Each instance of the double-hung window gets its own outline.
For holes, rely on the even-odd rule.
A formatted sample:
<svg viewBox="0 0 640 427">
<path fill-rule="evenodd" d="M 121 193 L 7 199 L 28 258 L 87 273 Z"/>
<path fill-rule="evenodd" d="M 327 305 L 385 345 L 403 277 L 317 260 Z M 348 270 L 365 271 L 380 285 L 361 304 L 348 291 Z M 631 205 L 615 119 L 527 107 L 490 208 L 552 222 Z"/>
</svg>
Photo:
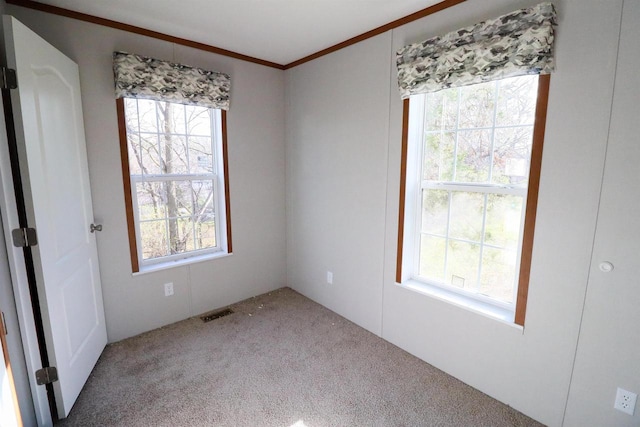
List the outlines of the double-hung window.
<svg viewBox="0 0 640 427">
<path fill-rule="evenodd" d="M 407 46 L 398 52 L 399 83 L 404 100 L 402 177 L 397 282 L 522 325 L 524 321 L 531 258 L 549 79 L 548 73 L 553 69 L 551 46 L 555 13 L 551 4 L 545 3 L 533 8 L 523 10 L 421 43 Z"/>
<path fill-rule="evenodd" d="M 224 193 L 224 173 L 223 169 L 221 111 L 204 107 L 140 99 L 124 98 L 131 192 L 136 235 L 139 236 L 137 249 L 139 262 L 144 265 L 223 251 L 226 245 L 224 197 L 219 196 Z"/>
<path fill-rule="evenodd" d="M 116 89 L 120 78 L 121 86 L 125 88 L 117 100 L 120 129 L 122 159 L 132 264 L 134 272 L 214 257 L 231 252 L 231 246 L 226 151 L 226 113 L 218 99 L 220 88 L 211 87 L 211 77 L 218 78 L 219 74 L 133 55 L 115 53 Z M 141 94 L 132 89 L 149 81 L 149 74 L 130 79 L 130 74 L 141 69 L 145 69 L 155 78 L 157 73 L 163 76 L 161 84 L 167 84 L 168 78 L 173 78 L 174 83 L 159 91 L 154 88 Z M 186 86 L 177 88 L 185 93 L 176 98 L 176 81 Z M 202 97 L 209 98 L 212 91 L 216 98 L 202 103 Z M 203 86 L 206 91 L 193 92 L 198 85 Z"/>
<path fill-rule="evenodd" d="M 405 226 L 414 241 L 407 245 L 407 256 L 411 256 L 411 278 L 512 311 L 517 298 L 531 165 L 536 106 L 538 101 L 538 75 L 517 77 L 411 96 L 409 102 L 408 158 L 412 163 L 407 180 L 412 180 L 408 213 Z M 537 146 L 534 163 L 541 152 Z M 539 171 L 534 168 L 536 178 Z"/>
</svg>

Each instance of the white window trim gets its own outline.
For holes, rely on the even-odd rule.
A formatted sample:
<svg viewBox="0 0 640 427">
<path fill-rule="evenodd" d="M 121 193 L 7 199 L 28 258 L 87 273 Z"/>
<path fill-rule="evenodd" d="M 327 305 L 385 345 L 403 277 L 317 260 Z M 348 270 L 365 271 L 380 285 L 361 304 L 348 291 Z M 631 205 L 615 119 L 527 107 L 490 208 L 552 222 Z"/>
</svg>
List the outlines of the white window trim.
<svg viewBox="0 0 640 427">
<path fill-rule="evenodd" d="M 190 257 L 181 259 L 166 261 L 159 263 L 142 266 L 140 266 L 139 271 L 132 273 L 133 278 L 134 277 L 168 269 L 199 263 L 215 259 L 223 258 L 232 256 L 233 253 L 222 251 Z"/>
<path fill-rule="evenodd" d="M 521 330 L 524 328 L 514 322 L 515 311 L 503 308 L 477 299 L 473 297 L 452 292 L 448 289 L 411 279 L 396 284 L 396 285 L 411 292 L 416 292 L 431 298 L 451 304 L 501 322 Z"/>
</svg>

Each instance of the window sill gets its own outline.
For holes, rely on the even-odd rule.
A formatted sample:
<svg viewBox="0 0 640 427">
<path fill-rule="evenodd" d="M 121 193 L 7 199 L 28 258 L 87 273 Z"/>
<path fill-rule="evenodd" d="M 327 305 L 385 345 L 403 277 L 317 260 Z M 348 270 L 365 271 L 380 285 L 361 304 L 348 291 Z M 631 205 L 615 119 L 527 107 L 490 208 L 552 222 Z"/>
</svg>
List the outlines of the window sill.
<svg viewBox="0 0 640 427">
<path fill-rule="evenodd" d="M 204 262 L 209 260 L 227 257 L 234 254 L 221 251 L 192 257 L 177 260 L 173 260 L 139 267 L 140 271 L 132 273 L 132 276 L 138 276 L 167 269 L 184 266 L 196 263 Z"/>
<path fill-rule="evenodd" d="M 462 295 L 436 286 L 410 279 L 400 283 L 396 283 L 397 286 L 434 298 L 479 314 L 518 329 L 523 330 L 522 326 L 514 323 L 514 311 L 503 308 Z"/>
</svg>

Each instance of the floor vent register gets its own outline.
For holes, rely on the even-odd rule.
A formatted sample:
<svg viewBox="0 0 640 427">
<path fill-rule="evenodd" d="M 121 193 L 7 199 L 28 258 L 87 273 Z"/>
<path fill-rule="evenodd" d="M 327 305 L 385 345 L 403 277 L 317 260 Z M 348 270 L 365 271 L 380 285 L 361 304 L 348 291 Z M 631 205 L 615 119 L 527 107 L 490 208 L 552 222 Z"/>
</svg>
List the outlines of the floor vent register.
<svg viewBox="0 0 640 427">
<path fill-rule="evenodd" d="M 203 315 L 200 317 L 202 321 L 206 323 L 211 321 L 231 314 L 235 312 L 234 311 L 230 309 L 224 309 L 222 310 L 214 311 Z"/>
</svg>

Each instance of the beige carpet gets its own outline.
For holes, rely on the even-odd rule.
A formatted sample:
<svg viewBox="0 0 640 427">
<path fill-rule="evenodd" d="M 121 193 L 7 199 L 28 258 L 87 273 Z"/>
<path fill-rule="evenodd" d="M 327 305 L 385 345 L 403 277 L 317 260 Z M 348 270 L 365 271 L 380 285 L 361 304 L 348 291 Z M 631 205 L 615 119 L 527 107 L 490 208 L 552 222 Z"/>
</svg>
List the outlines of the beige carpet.
<svg viewBox="0 0 640 427">
<path fill-rule="evenodd" d="M 281 427 L 354 426 L 540 426 L 535 421 L 410 355 L 288 288 L 284 288 L 234 305 L 234 314 L 205 323 L 198 318 L 190 319 L 110 345 L 105 350 L 68 418 L 59 424 L 79 426 L 277 426 Z"/>
</svg>

